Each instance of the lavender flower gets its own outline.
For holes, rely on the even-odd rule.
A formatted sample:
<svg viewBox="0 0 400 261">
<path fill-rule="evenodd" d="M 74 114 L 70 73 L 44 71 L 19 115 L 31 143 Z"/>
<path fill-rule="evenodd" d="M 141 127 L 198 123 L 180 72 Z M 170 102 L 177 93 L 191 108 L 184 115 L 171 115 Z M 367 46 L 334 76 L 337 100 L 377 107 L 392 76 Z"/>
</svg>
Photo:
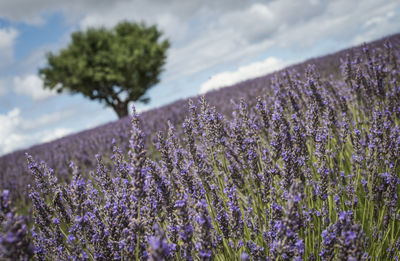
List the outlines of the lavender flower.
<svg viewBox="0 0 400 261">
<path fill-rule="evenodd" d="M 154 227 L 155 232 L 154 236 L 151 236 L 148 241 L 149 243 L 149 260 L 155 260 L 153 261 L 164 260 L 169 260 L 171 257 L 171 250 L 173 247 L 172 245 L 168 244 L 167 240 L 163 231 L 157 224 Z"/>
</svg>

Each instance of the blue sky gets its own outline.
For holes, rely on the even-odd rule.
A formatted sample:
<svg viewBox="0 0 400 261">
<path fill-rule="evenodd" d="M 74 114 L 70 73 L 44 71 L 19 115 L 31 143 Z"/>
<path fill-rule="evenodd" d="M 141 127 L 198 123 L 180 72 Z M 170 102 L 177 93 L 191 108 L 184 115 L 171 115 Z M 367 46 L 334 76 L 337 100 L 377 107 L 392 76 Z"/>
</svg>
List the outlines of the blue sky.
<svg viewBox="0 0 400 261">
<path fill-rule="evenodd" d="M 50 0 L 0 0 L 0 155 L 54 139 L 111 121 L 117 120 L 116 113 L 95 101 L 90 101 L 79 95 L 58 94 L 43 90 L 41 80 L 37 75 L 38 69 L 46 64 L 45 54 L 50 51 L 57 52 L 68 45 L 71 32 L 97 26 L 111 27 L 122 20 L 141 21 L 158 26 L 172 43 L 161 82 L 148 92 L 151 101 L 148 105 L 134 104 L 139 111 L 161 106 L 170 102 L 268 73 L 293 63 L 399 32 L 400 16 L 400 2 L 388 0 L 384 1 L 355 1 L 281 0 L 277 1 L 237 0 L 201 1 L 163 0 L 72 0 L 68 1 Z"/>
</svg>

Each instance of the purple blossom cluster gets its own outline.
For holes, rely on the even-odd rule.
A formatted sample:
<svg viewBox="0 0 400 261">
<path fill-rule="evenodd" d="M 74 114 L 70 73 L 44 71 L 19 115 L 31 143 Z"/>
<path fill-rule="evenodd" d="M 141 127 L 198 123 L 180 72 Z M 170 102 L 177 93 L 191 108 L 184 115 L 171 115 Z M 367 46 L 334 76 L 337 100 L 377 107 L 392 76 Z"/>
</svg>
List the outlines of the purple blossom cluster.
<svg viewBox="0 0 400 261">
<path fill-rule="evenodd" d="M 16 209 L 12 207 L 11 199 L 10 198 L 10 194 L 8 190 L 3 190 L 0 194 L 0 222 L 1 226 L 0 229 L 0 259 L 5 260 L 28 260 L 33 257 L 33 246 L 31 242 L 28 237 L 28 229 L 27 224 L 29 223 L 26 216 L 20 215 L 16 213 Z"/>
<path fill-rule="evenodd" d="M 11 206 L 10 193 L 5 189 L 0 196 L 0 220 L 2 224 L 0 242 L 0 259 L 72 260 L 397 260 L 400 256 L 400 202 L 398 198 L 400 178 L 400 39 L 398 35 L 371 45 L 353 49 L 348 55 L 342 53 L 317 60 L 313 66 L 294 66 L 272 75 L 224 89 L 188 103 L 186 112 L 173 111 L 161 121 L 164 114 L 157 110 L 139 115 L 134 112 L 131 118 L 120 121 L 130 127 L 118 128 L 102 136 L 91 136 L 94 130 L 81 134 L 82 144 L 93 141 L 93 147 L 85 151 L 87 158 L 68 152 L 64 156 L 74 159 L 64 166 L 51 164 L 64 161 L 56 159 L 40 163 L 33 158 L 34 150 L 25 156 L 32 183 L 27 190 L 32 214 L 26 217 Z M 233 99 L 229 110 L 224 102 L 217 102 L 223 96 L 240 95 L 241 99 Z M 3 182 L 2 186 L 17 187 L 25 184 Z M 93 149 L 102 152 L 89 158 Z M 104 130 L 123 125 L 109 124 Z M 78 144 L 71 141 L 67 150 Z M 115 139 L 109 139 L 111 133 L 115 133 Z M 237 91 L 247 84 L 248 89 Z"/>
</svg>

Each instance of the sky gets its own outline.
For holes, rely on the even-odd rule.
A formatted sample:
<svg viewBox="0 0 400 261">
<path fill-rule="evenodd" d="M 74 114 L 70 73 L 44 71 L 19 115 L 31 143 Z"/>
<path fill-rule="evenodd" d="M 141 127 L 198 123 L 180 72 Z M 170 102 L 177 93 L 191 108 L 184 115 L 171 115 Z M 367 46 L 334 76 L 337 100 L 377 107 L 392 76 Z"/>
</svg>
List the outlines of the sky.
<svg viewBox="0 0 400 261">
<path fill-rule="evenodd" d="M 85 30 L 90 27 L 112 27 L 121 21 L 144 22 L 149 25 L 156 24 L 171 43 L 161 81 L 147 93 L 151 100 L 147 105 L 135 103 L 137 110 L 142 111 L 168 104 L 176 100 L 200 94 L 251 78 L 258 77 L 309 58 L 323 55 L 399 32 L 400 16 L 400 2 L 396 0 L 369 0 L 361 1 L 339 0 L 335 1 L 309 0 L 280 0 L 272 1 L 242 0 L 113 0 L 0 0 L 0 155 L 52 140 L 118 119 L 113 110 L 98 102 L 86 99 L 81 95 L 57 94 L 42 88 L 42 80 L 38 75 L 38 69 L 46 65 L 46 52 L 56 53 L 69 45 L 71 32 Z"/>
</svg>

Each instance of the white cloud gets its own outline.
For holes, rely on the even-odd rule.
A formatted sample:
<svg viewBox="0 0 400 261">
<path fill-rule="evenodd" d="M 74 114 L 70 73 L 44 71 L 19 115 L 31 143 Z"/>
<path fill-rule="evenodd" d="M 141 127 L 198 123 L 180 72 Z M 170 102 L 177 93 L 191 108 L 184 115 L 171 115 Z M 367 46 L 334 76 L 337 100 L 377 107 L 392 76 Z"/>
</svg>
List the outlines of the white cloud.
<svg viewBox="0 0 400 261">
<path fill-rule="evenodd" d="M 38 76 L 34 74 L 31 74 L 23 77 L 17 76 L 15 76 L 13 81 L 14 85 L 14 91 L 16 94 L 29 96 L 30 97 L 35 101 L 39 101 L 44 100 L 57 94 L 56 91 L 52 90 L 45 90 L 43 87 L 43 83 L 42 79 Z"/>
<path fill-rule="evenodd" d="M 186 76 L 195 74 L 218 65 L 225 65 L 238 63 L 244 60 L 253 58 L 256 55 L 266 51 L 270 47 L 275 43 L 269 39 L 248 45 L 242 36 L 235 30 L 228 29 L 226 30 L 217 30 L 206 33 L 202 36 L 181 48 L 171 50 L 167 66 L 167 74 L 166 80 L 171 81 Z"/>
<path fill-rule="evenodd" d="M 6 114 L 5 115 L 1 114 L 0 115 L 1 128 L 0 129 L 0 135 L 1 139 L 0 140 L 4 140 L 5 139 L 7 135 L 11 134 L 12 130 L 17 126 L 20 124 L 20 109 L 18 108 L 14 108 L 14 109 L 10 111 Z"/>
<path fill-rule="evenodd" d="M 22 119 L 20 115 L 21 111 L 18 107 L 13 109 L 6 114 L 0 114 L 0 122 L 2 123 L 0 126 L 0 155 L 13 151 L 15 149 L 20 148 L 24 146 L 25 142 L 30 142 L 27 140 L 31 139 L 29 135 L 26 135 L 16 132 L 22 121 Z"/>
<path fill-rule="evenodd" d="M 48 126 L 52 124 L 55 124 L 62 121 L 62 120 L 72 116 L 78 112 L 71 109 L 68 110 L 65 110 L 57 111 L 47 114 L 42 115 L 40 118 L 36 119 L 26 119 L 23 123 L 21 127 L 26 131 L 39 128 Z"/>
<path fill-rule="evenodd" d="M 18 31 L 13 28 L 0 28 L 0 67 L 4 66 L 12 62 L 13 60 L 13 50 L 15 39 L 16 39 L 18 35 Z"/>
<path fill-rule="evenodd" d="M 278 1 L 256 1 L 248 2 L 212 1 L 219 3 L 214 4 L 210 1 L 186 1 L 184 5 L 179 1 L 170 1 L 166 4 L 160 1 L 142 1 L 120 2 L 109 7 L 106 12 L 99 12 L 97 8 L 87 13 L 80 23 L 81 27 L 104 25 L 111 26 L 123 19 L 130 19 L 134 17 L 136 21 L 144 20 L 150 23 L 156 23 L 166 32 L 166 36 L 171 39 L 172 43 L 166 66 L 166 72 L 164 80 L 171 81 L 203 71 L 217 65 L 222 66 L 229 64 L 243 63 L 243 60 L 251 60 L 273 47 L 289 48 L 296 51 L 306 51 L 322 41 L 326 40 L 341 43 L 338 47 L 349 46 L 360 35 L 373 39 L 397 30 L 394 20 L 396 16 L 391 16 L 391 28 L 382 21 L 382 17 L 386 17 L 389 10 L 393 13 L 400 5 L 397 1 L 364 1 L 360 3 L 346 0 L 333 1 L 285 0 Z M 373 19 L 367 34 L 362 32 L 365 22 Z"/>
<path fill-rule="evenodd" d="M 80 25 L 81 29 L 83 30 L 89 27 L 95 27 L 102 26 L 111 27 L 115 25 L 122 20 L 132 20 L 133 15 L 136 22 L 144 21 L 149 24 L 157 24 L 158 28 L 162 30 L 165 36 L 173 40 L 175 43 L 183 40 L 189 29 L 188 24 L 182 21 L 180 17 L 170 13 L 149 14 L 150 10 L 149 9 L 143 10 L 139 10 L 132 4 L 132 6 L 126 4 L 122 5 L 116 5 L 111 8 L 108 12 L 104 13 L 89 13 L 81 20 Z"/>
<path fill-rule="evenodd" d="M 274 57 L 270 57 L 261 62 L 257 62 L 244 66 L 240 67 L 235 71 L 231 71 L 219 73 L 213 76 L 207 81 L 201 85 L 200 93 L 203 94 L 209 91 L 232 85 L 239 82 L 249 79 L 259 77 L 283 68 L 285 66 L 289 63 Z"/>
<path fill-rule="evenodd" d="M 73 131 L 72 129 L 68 128 L 57 128 L 55 129 L 50 131 L 46 131 L 43 136 L 43 138 L 39 141 L 44 142 L 49 142 L 65 136 L 72 133 Z"/>
<path fill-rule="evenodd" d="M 54 114 L 46 114 L 36 119 L 32 120 L 25 118 L 21 115 L 21 109 L 17 107 L 13 109 L 5 114 L 0 114 L 0 156 L 18 149 L 27 148 L 38 143 L 50 141 L 64 136 L 73 132 L 75 130 L 68 128 L 63 128 L 57 127 L 51 128 L 46 124 L 62 121 L 66 116 L 61 113 L 57 114 L 64 116 L 58 118 L 56 122 Z"/>
<path fill-rule="evenodd" d="M 359 1 L 349 1 L 345 0 L 321 2 L 316 4 L 313 8 L 299 8 L 294 4 L 285 5 L 287 0 L 271 2 L 271 8 L 279 9 L 281 19 L 279 23 L 282 28 L 274 37 L 279 47 L 296 49 L 303 51 L 311 48 L 315 48 L 317 44 L 326 41 L 332 41 L 342 44 L 335 49 L 323 50 L 326 52 L 334 52 L 344 47 L 359 43 L 356 39 L 365 34 L 365 30 L 371 33 L 362 41 L 368 41 L 379 38 L 398 31 L 398 28 L 394 25 L 400 22 L 400 15 L 394 16 L 390 15 L 393 11 L 400 8 L 400 2 L 396 1 L 377 1 L 373 0 Z M 369 20 L 373 20 L 373 27 L 366 29 L 365 27 Z M 390 26 L 386 26 L 385 23 L 381 23 L 383 17 L 389 20 Z M 296 3 L 301 3 L 301 1 L 296 1 Z M 305 14 L 307 9 L 308 15 Z M 290 16 L 294 18 L 285 17 Z"/>
<path fill-rule="evenodd" d="M 5 17 L 15 21 L 24 21 L 28 23 L 38 23 L 48 13 L 58 11 L 64 14 L 67 20 L 83 29 L 92 26 L 112 26 L 122 20 L 145 21 L 150 24 L 156 23 L 165 33 L 172 43 L 166 66 L 165 79 L 172 80 L 197 73 L 217 65 L 221 66 L 231 63 L 243 63 L 245 59 L 249 61 L 265 53 L 272 47 L 277 47 L 305 50 L 324 40 L 339 42 L 338 48 L 348 46 L 362 37 L 366 37 L 370 40 L 394 32 L 400 16 L 392 13 L 400 7 L 400 3 L 395 0 L 367 0 L 362 2 L 343 0 L 334 1 L 300 0 L 261 1 L 221 0 L 217 1 L 205 0 L 182 1 L 178 0 L 165 1 L 157 0 L 120 0 L 112 1 L 102 0 L 72 1 L 50 0 L 37 0 L 34 4 L 27 0 L 15 0 L 13 1 L 0 1 L 0 17 Z M 388 12 L 393 14 L 387 19 Z M 366 21 L 370 21 L 366 26 Z"/>
<path fill-rule="evenodd" d="M 6 28 L 4 29 L 0 29 L 0 50 L 9 48 L 13 46 L 13 43 L 15 39 L 18 35 L 18 33 L 15 29 L 11 28 Z"/>
<path fill-rule="evenodd" d="M 228 28 L 233 29 L 238 32 L 245 42 L 250 44 L 265 40 L 272 33 L 276 30 L 276 26 L 274 25 L 277 19 L 276 15 L 271 8 L 266 5 L 259 3 L 255 3 L 247 8 L 222 15 L 218 21 L 217 27 L 222 28 Z"/>
<path fill-rule="evenodd" d="M 383 36 L 382 33 L 385 35 L 397 33 L 399 32 L 398 28 L 393 27 L 393 19 L 396 19 L 395 13 L 391 9 L 390 7 L 382 7 L 382 9 L 371 16 L 371 18 L 366 21 L 363 25 L 363 32 L 354 37 L 351 44 L 355 45 L 370 41 L 375 39 L 378 35 Z"/>
<path fill-rule="evenodd" d="M 99 11 L 100 10 L 106 10 L 109 6 L 121 1 L 126 1 L 124 0 L 116 0 L 112 1 L 106 0 L 71 0 L 67 1 L 59 0 L 37 0 L 33 1 L 29 0 L 17 0 L 7 1 L 0 1 L 0 17 L 8 19 L 15 22 L 23 22 L 32 25 L 42 25 L 46 20 L 46 16 L 54 12 L 61 12 L 65 14 L 69 20 L 75 20 L 81 18 L 82 14 L 92 9 Z"/>
</svg>

